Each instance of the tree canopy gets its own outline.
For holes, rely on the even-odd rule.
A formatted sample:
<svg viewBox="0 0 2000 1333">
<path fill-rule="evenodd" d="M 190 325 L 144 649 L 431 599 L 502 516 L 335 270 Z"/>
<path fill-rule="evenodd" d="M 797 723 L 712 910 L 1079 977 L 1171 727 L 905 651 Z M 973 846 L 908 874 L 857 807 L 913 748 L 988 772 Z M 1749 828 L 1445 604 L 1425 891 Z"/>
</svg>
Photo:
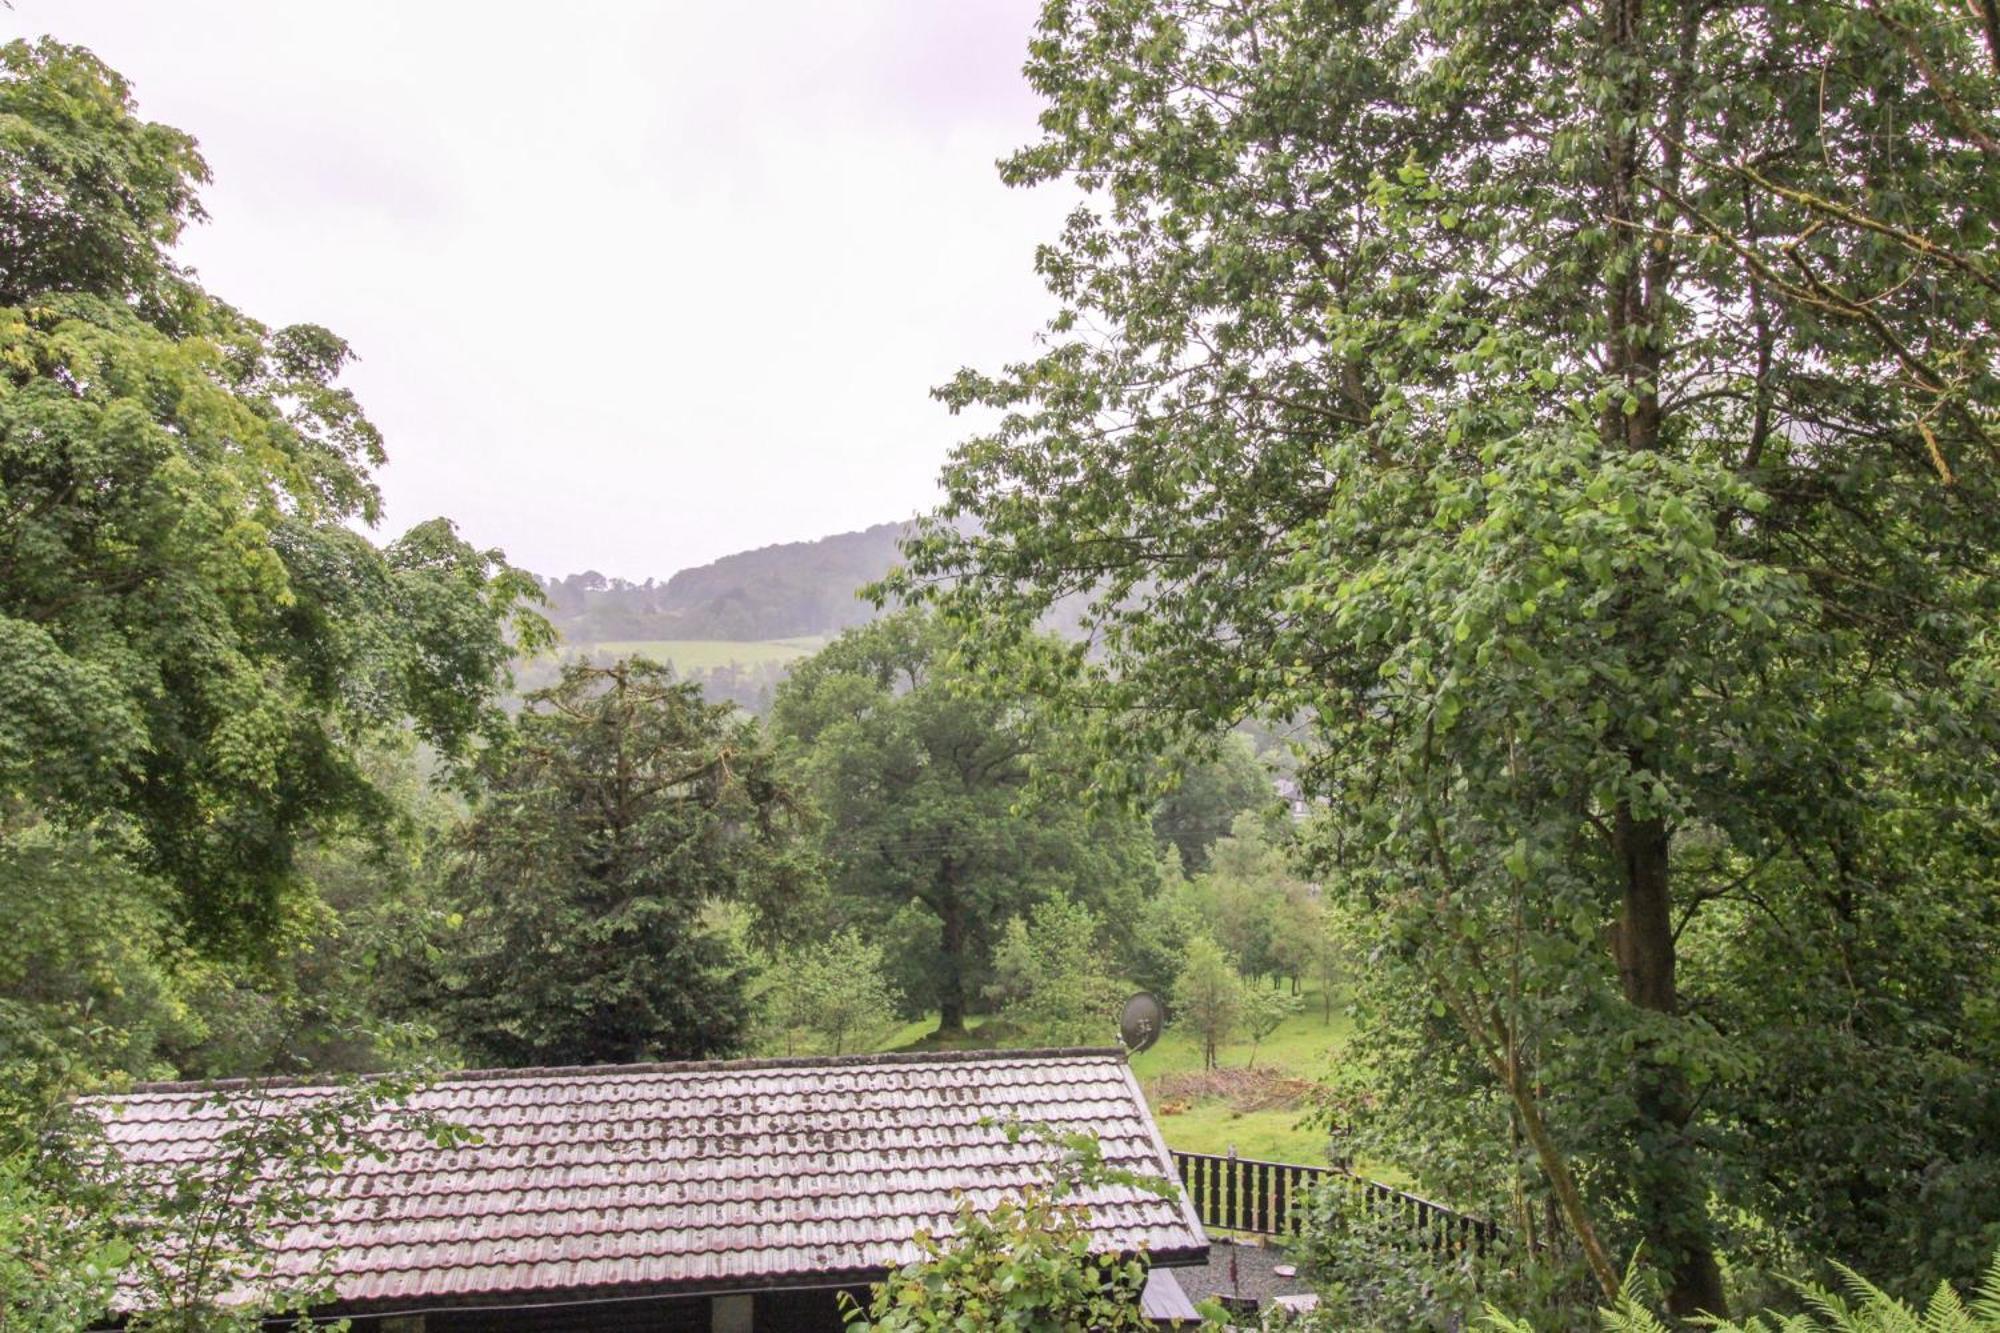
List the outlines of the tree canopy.
<svg viewBox="0 0 2000 1333">
<path fill-rule="evenodd" d="M 1057 735 L 1025 701 L 983 693 L 957 653 L 966 644 L 948 624 L 926 614 L 906 611 L 849 631 L 796 669 L 776 696 L 771 726 L 796 749 L 802 776 L 824 816 L 835 912 L 883 928 L 921 916 L 928 940 L 909 938 L 906 953 L 915 966 L 903 985 L 914 1001 L 939 1007 L 943 1031 L 962 1030 L 1004 923 L 1044 897 L 1060 893 L 1088 906 L 1135 900 L 1153 884 L 1152 843 L 1139 821 L 1110 813 L 1093 823 L 1073 795 L 1029 791 L 1030 757 L 1055 745 Z M 1121 913 L 1129 930 L 1135 912 Z"/>
<path fill-rule="evenodd" d="M 436 519 L 379 548 L 353 529 L 380 516 L 370 470 L 384 460 L 381 437 L 337 377 L 352 353 L 336 335 L 312 325 L 270 329 L 206 293 L 172 260 L 168 247 L 200 213 L 197 193 L 208 174 L 191 137 L 137 118 L 127 84 L 84 50 L 47 41 L 0 47 L 0 150 L 11 186 L 0 194 L 0 802 L 9 821 L 44 818 L 75 828 L 110 819 L 135 830 L 139 864 L 177 889 L 179 910 L 206 944 L 243 945 L 269 936 L 281 917 L 304 838 L 346 820 L 380 824 L 386 807 L 354 759 L 357 737 L 406 725 L 446 755 L 458 755 L 499 718 L 493 702 L 512 649 L 542 642 L 533 582 Z"/>
<path fill-rule="evenodd" d="M 1231 734 L 1213 757 L 1184 759 L 1178 767 L 1175 785 L 1153 804 L 1152 825 L 1156 836 L 1175 845 L 1189 874 L 1206 869 L 1212 844 L 1229 834 L 1238 815 L 1275 801 L 1272 779 L 1245 738 Z"/>
<path fill-rule="evenodd" d="M 465 929 L 442 966 L 442 1008 L 452 1033 L 477 1057 L 505 1064 L 591 1063 L 727 1055 L 742 1046 L 749 1021 L 749 960 L 730 935 L 705 916 L 712 904 L 749 904 L 774 934 L 814 886 L 815 860 L 799 837 L 805 815 L 753 721 L 701 700 L 695 687 L 673 683 L 665 667 L 635 658 L 607 669 L 571 664 L 558 684 L 530 696 L 509 744 L 488 754 L 483 800 L 464 833 L 464 852 L 452 876 Z"/>
<path fill-rule="evenodd" d="M 1325 4 L 1295 0 L 1050 0 L 1030 52 L 1043 135 L 1002 164 L 1010 183 L 1071 182 L 1083 198 L 1036 262 L 1056 304 L 1047 349 L 1029 363 L 958 376 L 941 395 L 998 423 L 954 452 L 945 501 L 889 590 L 932 595 L 968 623 L 1010 622 L 1036 661 L 1016 675 L 1040 695 L 1069 697 L 1112 754 L 1147 754 L 1249 714 L 1312 718 L 1320 744 L 1306 780 L 1330 800 L 1319 834 L 1330 880 L 1370 908 L 1380 981 L 1449 1018 L 1456 1051 L 1505 1099 L 1486 1157 L 1509 1180 L 1518 1135 L 1607 1295 L 1619 1278 L 1611 1254 L 1643 1239 L 1677 1316 L 1725 1306 L 1718 1248 L 1806 1234 L 1826 1220 L 1737 1153 L 1742 1137 L 1810 1112 L 1836 1070 L 1893 1065 L 1896 1096 L 1869 1109 L 1923 1142 L 1966 1145 L 1982 1113 L 1917 1070 L 1991 1085 L 1980 1052 L 1950 1017 L 1990 994 L 2000 674 L 1993 228 L 2000 217 L 2000 37 L 1979 7 L 1618 1 L 1556 9 L 1474 0 Z M 1939 1266 L 1912 1277 L 1964 1276 L 1991 1207 L 1842 1233 L 1842 1245 L 1905 1244 Z M 1820 1194 L 1879 1202 L 1885 1188 L 1845 1145 L 1820 1144 Z M 1088 598 L 1090 647 L 1041 645 L 1031 628 L 1060 598 Z M 1784 973 L 1786 1035 L 1758 1038 L 1770 992 L 1724 979 Z"/>
</svg>

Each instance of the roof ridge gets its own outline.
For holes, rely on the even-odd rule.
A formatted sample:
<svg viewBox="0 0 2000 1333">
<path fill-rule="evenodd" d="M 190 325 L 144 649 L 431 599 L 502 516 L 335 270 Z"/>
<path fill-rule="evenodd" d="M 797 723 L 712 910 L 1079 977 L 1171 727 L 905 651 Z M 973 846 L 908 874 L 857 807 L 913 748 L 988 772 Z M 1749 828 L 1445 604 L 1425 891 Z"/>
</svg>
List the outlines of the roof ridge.
<svg viewBox="0 0 2000 1333">
<path fill-rule="evenodd" d="M 832 1069 L 1003 1061 L 1038 1061 L 1112 1057 L 1124 1064 L 1128 1054 L 1123 1046 L 889 1052 L 835 1056 L 759 1057 L 726 1060 L 684 1061 L 437 1071 L 433 1085 L 528 1080 L 567 1080 L 682 1073 L 721 1074 L 802 1068 Z M 329 1075 L 138 1082 L 123 1090 L 89 1094 L 83 1101 L 117 1101 L 131 1096 L 339 1086 L 343 1083 L 406 1076 L 395 1072 L 354 1076 Z"/>
</svg>

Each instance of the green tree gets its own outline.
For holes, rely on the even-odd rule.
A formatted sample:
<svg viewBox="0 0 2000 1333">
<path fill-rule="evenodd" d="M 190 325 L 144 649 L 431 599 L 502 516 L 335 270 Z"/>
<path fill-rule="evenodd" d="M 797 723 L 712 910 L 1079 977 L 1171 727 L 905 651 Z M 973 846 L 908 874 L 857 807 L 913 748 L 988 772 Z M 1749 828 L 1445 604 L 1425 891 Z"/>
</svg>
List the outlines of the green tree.
<svg viewBox="0 0 2000 1333">
<path fill-rule="evenodd" d="M 1109 972 L 1110 954 L 1101 921 L 1087 906 L 1062 898 L 1051 898 L 1035 905 L 1026 916 L 1009 919 L 994 958 L 995 987 L 1006 1014 L 1032 1043 L 1053 1046 L 1103 1045 L 1112 1042 L 1117 1030 L 1119 1008 L 1129 989 Z"/>
<path fill-rule="evenodd" d="M 1292 995 L 1300 994 L 1302 979 L 1316 977 L 1316 967 L 1329 936 L 1323 897 L 1313 886 L 1294 880 L 1272 904 L 1272 960 L 1277 973 L 1289 979 Z"/>
<path fill-rule="evenodd" d="M 781 949 L 770 962 L 763 987 L 764 1022 L 772 1043 L 787 1056 L 803 1054 L 839 1054 L 876 1049 L 875 1043 L 893 1026 L 904 998 L 888 980 L 883 948 L 849 927 L 822 941 Z"/>
<path fill-rule="evenodd" d="M 355 761 L 358 738 L 407 726 L 449 756 L 498 723 L 494 701 L 510 652 L 542 641 L 534 582 L 434 520 L 379 549 L 353 529 L 380 516 L 370 470 L 384 459 L 379 434 L 337 379 L 350 351 L 333 333 L 307 325 L 271 330 L 202 291 L 170 258 L 169 247 L 198 210 L 206 169 L 191 137 L 136 118 L 128 85 L 84 50 L 49 41 L 0 47 L 0 153 L 10 185 L 0 198 L 0 802 L 79 831 L 105 819 L 132 830 L 135 865 L 172 886 L 201 943 L 244 946 L 268 939 L 299 892 L 298 850 L 309 835 L 343 824 L 380 827 L 385 803 Z"/>
<path fill-rule="evenodd" d="M 143 855 L 113 826 L 71 832 L 45 822 L 18 827 L 0 841 L 0 916 L 10 927 L 0 942 L 0 1153 L 19 1141 L 14 1126 L 57 1091 L 92 1091 L 135 1078 L 180 1078 L 380 1070 L 434 1055 L 432 1033 L 406 1011 L 410 974 L 426 964 L 448 924 L 433 896 L 431 853 L 456 812 L 442 793 L 430 790 L 416 772 L 408 746 L 369 747 L 362 759 L 370 778 L 400 809 L 401 833 L 337 833 L 301 848 L 298 871 L 307 890 L 292 906 L 277 937 L 255 959 L 219 960 L 192 945 L 172 887 L 136 868 Z"/>
<path fill-rule="evenodd" d="M 752 721 L 702 701 L 695 686 L 673 683 L 667 668 L 637 658 L 606 668 L 570 664 L 557 685 L 529 696 L 512 742 L 487 757 L 485 792 L 465 834 L 452 892 L 465 926 L 441 965 L 439 1008 L 447 1029 L 477 1058 L 509 1065 L 616 1062 L 729 1054 L 743 1045 L 749 1020 L 750 961 L 733 939 L 703 916 L 711 902 L 744 902 L 773 931 L 811 888 L 814 864 L 802 833 L 803 812 Z"/>
<path fill-rule="evenodd" d="M 191 1003 L 201 1031 L 166 1052 L 183 1077 L 256 1077 L 264 1075 L 361 1073 L 426 1065 L 446 1056 L 417 985 L 453 936 L 452 914 L 441 881 L 448 853 L 465 815 L 463 796 L 425 776 L 426 755 L 405 736 L 366 747 L 359 758 L 371 783 L 389 799 L 395 817 L 387 830 L 340 832 L 314 839 L 300 850 L 299 872 L 311 895 L 291 915 L 282 934 L 255 959 L 202 969 Z"/>
<path fill-rule="evenodd" d="M 1302 1000 L 1295 994 L 1273 989 L 1254 988 L 1245 995 L 1242 1025 L 1251 1043 L 1245 1067 L 1254 1067 L 1258 1047 L 1300 1009 Z"/>
<path fill-rule="evenodd" d="M 1310 896 L 1309 887 L 1290 872 L 1287 847 L 1275 840 L 1265 818 L 1247 811 L 1235 818 L 1230 835 L 1216 841 L 1212 849 L 1209 871 L 1195 880 L 1195 896 L 1206 905 L 1209 933 L 1231 954 L 1246 977 L 1289 976 L 1296 980 L 1301 940 L 1284 935 L 1304 909 L 1291 905 Z"/>
<path fill-rule="evenodd" d="M 1336 992 L 1342 981 L 1347 963 L 1343 934 L 1333 914 L 1328 911 L 1323 899 L 1312 899 L 1313 910 L 1299 928 L 1306 932 L 1306 971 L 1321 991 L 1323 1023 L 1331 1024 Z"/>
<path fill-rule="evenodd" d="M 1182 873 L 1180 851 L 1171 844 L 1162 844 L 1156 876 L 1157 888 L 1119 945 L 1120 971 L 1139 988 L 1163 997 L 1171 993 L 1189 940 L 1209 929 L 1208 901 Z"/>
<path fill-rule="evenodd" d="M 1759 1071 L 1690 961 L 1707 949 L 1760 948 L 1765 969 L 1784 970 L 1783 928 L 1722 939 L 1736 914 L 1826 921 L 1809 957 L 1915 957 L 1901 926 L 1968 885 L 1938 882 L 1931 842 L 1987 849 L 1958 863 L 1990 897 L 1996 777 L 1996 422 L 1994 225 L 2000 221 L 2000 37 L 1985 10 L 1922 5 L 1603 3 L 1554 10 L 1481 0 L 1323 6 L 1296 0 L 1058 0 L 1045 6 L 1027 72 L 1047 101 L 1041 138 L 1002 165 L 1010 183 L 1074 182 L 1085 196 L 1037 262 L 1057 304 L 1048 347 L 1028 364 L 956 378 L 945 401 L 992 411 L 993 431 L 960 447 L 944 475 L 948 498 L 890 590 L 927 591 L 968 620 L 1011 625 L 1018 644 L 1056 601 L 1086 592 L 1093 654 L 1042 652 L 1027 679 L 1084 705 L 1107 746 L 1141 759 L 1249 712 L 1316 720 L 1329 882 L 1382 917 L 1387 973 L 1450 1020 L 1453 1048 L 1495 1089 L 1606 1293 L 1618 1284 L 1612 1253 L 1643 1240 L 1676 1316 L 1724 1309 L 1719 1250 L 1730 1210 L 1793 1206 L 1737 1192 L 1744 1164 L 1720 1159 L 1730 1132 L 1810 1097 Z M 1875 971 L 1862 994 L 1867 1049 L 1889 1051 L 1919 1029 L 1927 1057 L 1981 1081 L 1956 1028 L 1891 1026 L 1895 981 Z M 1923 1090 L 1893 1108 L 1899 1124 L 1964 1115 Z M 1504 1132 L 1485 1153 L 1502 1177 L 1517 1154 Z M 1929 1015 L 1965 999 L 1960 965 Z M 1809 978 L 1824 1000 L 1838 962 Z"/>
<path fill-rule="evenodd" d="M 1212 844 L 1229 833 L 1238 815 L 1274 802 L 1273 782 L 1245 737 L 1233 734 L 1226 737 L 1212 758 L 1181 765 L 1174 786 L 1153 805 L 1152 824 L 1156 837 L 1179 848 L 1184 869 L 1192 875 L 1206 868 Z"/>
<path fill-rule="evenodd" d="M 1239 1030 L 1245 1019 L 1249 1000 L 1248 990 L 1224 950 L 1206 935 L 1190 940 L 1172 994 L 1172 1021 L 1201 1041 L 1205 1069 L 1217 1068 L 1219 1048 Z"/>
<path fill-rule="evenodd" d="M 198 1041 L 206 1032 L 199 1000 L 213 985 L 218 970 L 188 949 L 171 916 L 172 894 L 135 870 L 108 837 L 71 835 L 38 825 L 0 840 L 0 919 L 8 924 L 0 939 L 0 1154 L 20 1147 L 33 1128 L 23 1129 L 52 1098 L 107 1078 L 172 1076 L 177 1070 L 170 1053 Z"/>
<path fill-rule="evenodd" d="M 797 749 L 802 773 L 824 814 L 836 905 L 862 925 L 900 929 L 919 917 L 935 940 L 927 949 L 912 941 L 909 958 L 916 971 L 904 983 L 913 1000 L 938 1006 L 942 1032 L 962 1032 L 1004 921 L 1050 893 L 1062 893 L 1134 923 L 1155 876 L 1151 841 L 1140 822 L 1110 811 L 1091 824 L 1075 789 L 1030 791 L 1030 759 L 1055 747 L 1058 738 L 1021 699 L 994 696 L 956 655 L 967 644 L 935 617 L 907 611 L 850 631 L 797 667 L 777 693 L 771 727 Z"/>
</svg>

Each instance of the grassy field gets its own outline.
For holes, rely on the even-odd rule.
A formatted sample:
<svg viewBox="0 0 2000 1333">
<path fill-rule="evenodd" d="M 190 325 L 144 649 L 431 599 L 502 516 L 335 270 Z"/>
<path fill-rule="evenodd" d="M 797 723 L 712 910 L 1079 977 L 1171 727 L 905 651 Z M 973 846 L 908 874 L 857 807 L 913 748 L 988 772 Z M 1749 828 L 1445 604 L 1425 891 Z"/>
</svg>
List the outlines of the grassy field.
<svg viewBox="0 0 2000 1333">
<path fill-rule="evenodd" d="M 1131 1063 L 1170 1147 L 1188 1152 L 1225 1153 L 1233 1146 L 1240 1156 L 1313 1164 L 1324 1162 L 1324 1133 L 1301 1123 L 1312 1109 L 1303 1097 L 1287 1097 L 1279 1077 L 1317 1083 L 1331 1068 L 1349 1032 L 1349 1020 L 1336 1006 L 1331 1023 L 1324 1021 L 1318 991 L 1309 991 L 1303 1008 L 1257 1048 L 1254 1068 L 1271 1076 L 1261 1082 L 1240 1074 L 1252 1058 L 1247 1041 L 1231 1044 L 1218 1053 L 1221 1077 L 1202 1078 L 1200 1043 L 1171 1028 L 1154 1047 L 1133 1057 Z M 941 1044 L 935 1036 L 935 1014 L 901 1027 L 881 1044 L 890 1050 L 981 1049 L 1008 1044 L 1001 1029 L 986 1027 L 980 1018 L 971 1018 L 965 1040 Z M 1280 1104 L 1258 1105 L 1275 1098 Z"/>
<path fill-rule="evenodd" d="M 573 649 L 590 653 L 606 653 L 618 657 L 641 656 L 672 665 L 683 671 L 706 671 L 736 663 L 744 665 L 788 662 L 816 651 L 828 641 L 822 636 L 755 641 L 708 640 L 664 640 L 608 641 L 565 645 Z"/>
<path fill-rule="evenodd" d="M 1261 1107 L 1251 1087 L 1245 1086 L 1239 1095 L 1174 1096 L 1174 1084 L 1202 1073 L 1202 1055 L 1199 1041 L 1170 1027 L 1155 1046 L 1132 1057 L 1132 1064 L 1170 1147 L 1190 1152 L 1225 1153 L 1233 1146 L 1239 1155 L 1274 1160 L 1316 1164 L 1324 1162 L 1324 1131 L 1300 1124 L 1312 1110 L 1308 1102 Z M 1307 992 L 1303 1008 L 1256 1048 L 1254 1068 L 1317 1084 L 1330 1070 L 1349 1034 L 1349 1018 L 1336 1006 L 1330 1024 L 1324 1020 L 1317 990 Z M 1248 1042 L 1236 1042 L 1217 1051 L 1220 1071 L 1226 1074 L 1249 1066 L 1252 1057 Z"/>
</svg>

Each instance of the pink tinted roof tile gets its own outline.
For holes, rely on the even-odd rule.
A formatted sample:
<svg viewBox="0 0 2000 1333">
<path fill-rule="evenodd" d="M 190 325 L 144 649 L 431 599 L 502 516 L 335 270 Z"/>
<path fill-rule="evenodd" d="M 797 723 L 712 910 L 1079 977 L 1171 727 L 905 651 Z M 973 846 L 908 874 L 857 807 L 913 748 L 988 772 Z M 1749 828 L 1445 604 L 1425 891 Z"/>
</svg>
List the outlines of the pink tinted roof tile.
<svg viewBox="0 0 2000 1333">
<path fill-rule="evenodd" d="M 331 1216 L 282 1240 L 302 1261 L 332 1249 L 342 1302 L 356 1306 L 409 1305 L 439 1298 L 807 1286 L 862 1279 L 915 1258 L 914 1233 L 948 1230 L 958 1194 L 983 1210 L 1044 1175 L 1049 1149 L 1030 1138 L 1010 1144 L 998 1121 L 1021 1120 L 1095 1133 L 1109 1165 L 1172 1179 L 1173 1165 L 1120 1050 L 927 1053 L 923 1054 L 480 1072 L 446 1076 L 413 1096 L 413 1104 L 474 1131 L 477 1142 L 441 1149 L 413 1135 L 396 1140 L 386 1161 L 355 1160 L 336 1181 Z M 133 1162 L 180 1162 L 204 1153 L 224 1123 L 213 1097 L 230 1084 L 171 1084 L 89 1100 L 113 1145 Z M 1102 1248 L 1126 1252 L 1148 1249 L 1160 1264 L 1199 1262 L 1208 1243 L 1186 1202 L 1112 1185 L 1084 1195 Z M 245 1096 L 283 1101 L 326 1094 L 314 1085 L 234 1085 Z"/>
</svg>

